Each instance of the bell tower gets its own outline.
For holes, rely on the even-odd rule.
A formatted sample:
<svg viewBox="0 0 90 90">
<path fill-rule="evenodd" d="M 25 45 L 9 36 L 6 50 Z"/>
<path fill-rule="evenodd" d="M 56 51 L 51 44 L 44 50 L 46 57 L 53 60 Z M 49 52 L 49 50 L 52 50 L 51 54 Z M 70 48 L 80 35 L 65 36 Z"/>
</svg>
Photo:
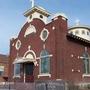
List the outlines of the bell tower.
<svg viewBox="0 0 90 90">
<path fill-rule="evenodd" d="M 45 23 L 47 23 L 47 20 L 50 15 L 50 13 L 48 12 L 43 8 L 39 6 L 33 6 L 31 9 L 27 10 L 24 14 L 25 17 L 27 17 L 27 22 L 29 22 L 33 21 L 34 18 L 37 18 L 41 20 Z"/>
</svg>

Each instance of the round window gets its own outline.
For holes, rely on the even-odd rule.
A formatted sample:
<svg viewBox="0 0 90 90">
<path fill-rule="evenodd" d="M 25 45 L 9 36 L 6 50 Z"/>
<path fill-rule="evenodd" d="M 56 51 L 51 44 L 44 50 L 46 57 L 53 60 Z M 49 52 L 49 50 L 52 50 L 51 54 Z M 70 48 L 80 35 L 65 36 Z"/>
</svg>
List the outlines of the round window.
<svg viewBox="0 0 90 90">
<path fill-rule="evenodd" d="M 42 37 L 45 39 L 47 36 L 47 31 L 45 30 L 44 29 Z"/>
<path fill-rule="evenodd" d="M 30 18 L 31 20 L 32 16 L 31 14 L 29 18 Z"/>
<path fill-rule="evenodd" d="M 46 29 L 42 30 L 42 31 L 40 35 L 41 40 L 45 41 L 48 37 L 49 33 L 47 29 Z"/>
<path fill-rule="evenodd" d="M 40 18 L 43 18 L 42 14 L 41 16 L 40 14 Z"/>
<path fill-rule="evenodd" d="M 21 41 L 19 40 L 17 40 L 16 45 L 15 44 L 17 51 L 21 46 Z"/>
</svg>

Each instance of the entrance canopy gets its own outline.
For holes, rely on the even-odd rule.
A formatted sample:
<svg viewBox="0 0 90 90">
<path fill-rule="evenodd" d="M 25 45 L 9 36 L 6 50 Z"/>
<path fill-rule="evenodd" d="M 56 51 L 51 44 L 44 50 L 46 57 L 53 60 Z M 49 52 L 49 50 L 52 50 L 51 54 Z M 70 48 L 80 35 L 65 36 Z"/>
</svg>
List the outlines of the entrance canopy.
<svg viewBox="0 0 90 90">
<path fill-rule="evenodd" d="M 49 57 L 52 57 L 52 54 L 48 55 L 42 56 L 36 58 L 36 59 L 30 56 L 30 58 L 27 54 L 27 57 L 19 57 L 14 60 L 13 64 L 17 64 L 28 63 L 33 62 L 35 66 L 38 65 L 37 62 L 38 59 Z"/>
<path fill-rule="evenodd" d="M 25 63 L 34 62 L 35 64 L 36 60 L 34 59 L 27 58 L 23 57 L 19 57 L 21 58 L 16 58 L 13 63 L 14 64 L 18 64 Z"/>
</svg>

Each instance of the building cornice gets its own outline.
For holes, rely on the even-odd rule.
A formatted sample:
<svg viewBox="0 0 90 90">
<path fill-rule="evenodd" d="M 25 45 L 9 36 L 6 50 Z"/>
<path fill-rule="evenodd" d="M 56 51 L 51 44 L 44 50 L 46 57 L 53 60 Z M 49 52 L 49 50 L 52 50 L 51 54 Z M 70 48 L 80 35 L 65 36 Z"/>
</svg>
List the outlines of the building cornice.
<svg viewBox="0 0 90 90">
<path fill-rule="evenodd" d="M 41 7 L 37 6 L 34 6 L 34 7 L 28 10 L 24 13 L 25 18 L 26 17 L 31 14 L 35 12 L 38 12 L 48 17 L 49 15 L 50 17 L 50 13 L 46 11 L 46 10 Z"/>
<path fill-rule="evenodd" d="M 77 36 L 70 33 L 67 33 L 67 37 L 71 38 L 78 41 L 83 43 L 88 44 L 90 45 L 90 41 Z"/>
</svg>

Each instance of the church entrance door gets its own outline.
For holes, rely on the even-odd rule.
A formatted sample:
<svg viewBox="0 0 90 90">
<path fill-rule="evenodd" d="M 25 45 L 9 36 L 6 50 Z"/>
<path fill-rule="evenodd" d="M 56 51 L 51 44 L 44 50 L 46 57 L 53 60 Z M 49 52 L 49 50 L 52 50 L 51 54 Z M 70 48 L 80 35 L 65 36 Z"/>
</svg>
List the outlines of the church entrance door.
<svg viewBox="0 0 90 90">
<path fill-rule="evenodd" d="M 24 63 L 24 82 L 33 82 L 34 80 L 33 72 L 34 68 L 34 63 L 32 62 L 28 63 Z"/>
</svg>

